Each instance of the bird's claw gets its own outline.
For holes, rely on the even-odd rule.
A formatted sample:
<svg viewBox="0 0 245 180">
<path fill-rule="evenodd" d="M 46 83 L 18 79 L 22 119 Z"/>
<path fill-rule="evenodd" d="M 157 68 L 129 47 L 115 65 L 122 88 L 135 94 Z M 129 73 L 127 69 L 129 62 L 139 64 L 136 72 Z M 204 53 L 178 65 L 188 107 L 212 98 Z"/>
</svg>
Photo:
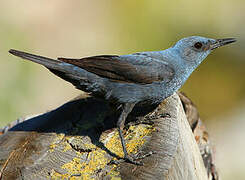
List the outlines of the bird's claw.
<svg viewBox="0 0 245 180">
<path fill-rule="evenodd" d="M 115 164 L 117 165 L 123 162 L 127 162 L 135 165 L 143 166 L 145 164 L 141 161 L 137 161 L 137 160 L 147 158 L 145 157 L 151 156 L 151 155 L 156 153 L 155 151 L 151 151 L 142 155 L 138 154 L 134 157 L 132 157 L 128 155 L 121 159 L 117 160 L 111 160 L 109 164 Z"/>
<path fill-rule="evenodd" d="M 140 152 L 136 157 L 135 159 L 143 159 L 154 154 L 156 154 L 156 152 L 154 151 L 150 151 L 150 152 L 142 154 L 141 156 Z"/>
<path fill-rule="evenodd" d="M 153 125 L 154 123 L 153 119 L 154 121 L 154 119 L 163 118 L 171 118 L 171 115 L 168 113 L 165 113 L 161 114 L 157 116 L 152 116 L 149 118 L 138 118 L 136 121 L 128 123 L 128 125 L 134 125 L 134 126 L 142 124 L 149 125 Z"/>
<path fill-rule="evenodd" d="M 144 164 L 140 161 L 136 161 L 137 159 L 138 158 L 133 158 L 129 156 L 128 156 L 126 157 L 125 157 L 121 159 L 115 160 L 111 160 L 109 163 L 109 165 L 113 164 L 118 165 L 123 162 L 127 162 L 135 165 L 140 165 L 141 166 Z"/>
<path fill-rule="evenodd" d="M 125 162 L 131 163 L 131 164 L 143 166 L 144 165 L 143 162 L 139 161 L 136 160 L 141 159 L 137 157 L 135 158 L 129 156 L 125 156 L 127 157 L 124 157 Z"/>
<path fill-rule="evenodd" d="M 162 118 L 170 118 L 172 116 L 168 113 L 163 113 L 162 115 L 161 113 L 159 117 Z"/>
<path fill-rule="evenodd" d="M 120 160 L 112 160 L 107 164 L 109 165 L 116 164 L 114 165 L 119 165 L 121 163 L 125 161 L 122 159 L 118 159 Z"/>
<path fill-rule="evenodd" d="M 152 120 L 140 118 L 136 121 L 128 123 L 130 124 L 128 125 L 132 125 L 136 126 L 142 124 L 149 125 L 153 125 L 154 123 Z"/>
</svg>

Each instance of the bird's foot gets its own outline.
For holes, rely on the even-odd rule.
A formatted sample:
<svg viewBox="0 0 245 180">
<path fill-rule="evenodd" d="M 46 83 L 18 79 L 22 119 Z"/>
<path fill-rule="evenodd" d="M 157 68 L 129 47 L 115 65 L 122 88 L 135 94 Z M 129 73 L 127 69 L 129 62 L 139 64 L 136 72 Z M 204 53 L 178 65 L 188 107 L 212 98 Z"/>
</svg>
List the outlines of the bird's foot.
<svg viewBox="0 0 245 180">
<path fill-rule="evenodd" d="M 144 165 L 142 161 L 138 161 L 141 159 L 143 159 L 147 157 L 153 155 L 151 154 L 155 154 L 155 152 L 154 151 L 150 151 L 150 152 L 144 154 L 138 153 L 136 156 L 132 157 L 128 155 L 127 154 L 124 158 L 117 160 L 111 160 L 109 164 L 117 164 L 117 165 L 123 162 L 127 162 L 132 164 L 142 166 Z"/>
<path fill-rule="evenodd" d="M 163 118 L 169 118 L 171 117 L 169 113 L 164 113 L 162 114 L 156 115 L 152 115 L 149 117 L 144 118 L 142 117 L 138 118 L 136 121 L 128 123 L 128 125 L 137 125 L 141 124 L 152 125 L 154 124 L 154 120 L 153 122 L 154 119 Z"/>
<path fill-rule="evenodd" d="M 131 156 L 127 156 L 121 159 L 116 160 L 112 160 L 108 163 L 110 164 L 114 164 L 118 165 L 123 162 L 132 163 L 130 164 L 138 165 L 142 166 L 144 164 L 140 161 L 137 161 L 137 158 L 129 157 Z"/>
<path fill-rule="evenodd" d="M 168 113 L 162 113 L 164 114 L 160 114 L 159 117 L 162 118 L 170 118 L 172 116 Z"/>
<path fill-rule="evenodd" d="M 125 162 L 131 163 L 131 164 L 143 166 L 143 162 L 139 161 L 136 161 L 139 159 L 136 157 L 127 156 L 123 158 Z"/>
<path fill-rule="evenodd" d="M 164 118 L 170 118 L 171 116 L 169 113 L 155 114 L 156 113 L 152 114 L 146 117 L 146 120 L 150 121 L 149 120 L 151 121 L 155 119 Z"/>
<path fill-rule="evenodd" d="M 143 118 L 138 118 L 137 120 L 132 122 L 128 123 L 129 127 L 131 125 L 136 126 L 140 124 L 153 125 L 154 123 L 152 120 Z"/>
<path fill-rule="evenodd" d="M 150 156 L 154 154 L 156 154 L 156 152 L 154 151 L 149 151 L 148 153 L 140 152 L 134 157 L 136 160 L 143 159 Z"/>
</svg>

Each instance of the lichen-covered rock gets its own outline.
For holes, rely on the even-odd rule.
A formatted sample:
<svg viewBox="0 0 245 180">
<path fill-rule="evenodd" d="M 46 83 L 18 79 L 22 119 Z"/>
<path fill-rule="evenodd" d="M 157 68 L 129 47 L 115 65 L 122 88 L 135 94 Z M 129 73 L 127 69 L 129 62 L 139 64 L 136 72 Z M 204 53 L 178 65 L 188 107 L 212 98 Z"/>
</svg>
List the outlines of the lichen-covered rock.
<svg viewBox="0 0 245 180">
<path fill-rule="evenodd" d="M 7 132 L 0 136 L 0 179 L 87 179 L 185 179 L 207 179 L 207 174 L 204 167 L 199 150 L 187 121 L 181 102 L 177 94 L 175 94 L 167 99 L 152 111 L 140 109 L 144 115 L 140 116 L 132 114 L 128 120 L 132 122 L 125 128 L 124 133 L 128 152 L 135 156 L 152 151 L 156 153 L 143 159 L 144 166 L 138 166 L 124 162 L 118 164 L 112 163 L 117 160 L 124 156 L 116 127 L 116 122 L 118 115 L 112 107 L 104 101 L 88 97 L 72 101 L 54 110 L 24 121 L 14 126 Z M 161 116 L 167 113 L 170 115 L 169 117 Z M 145 123 L 137 123 L 137 121 L 143 122 Z"/>
</svg>

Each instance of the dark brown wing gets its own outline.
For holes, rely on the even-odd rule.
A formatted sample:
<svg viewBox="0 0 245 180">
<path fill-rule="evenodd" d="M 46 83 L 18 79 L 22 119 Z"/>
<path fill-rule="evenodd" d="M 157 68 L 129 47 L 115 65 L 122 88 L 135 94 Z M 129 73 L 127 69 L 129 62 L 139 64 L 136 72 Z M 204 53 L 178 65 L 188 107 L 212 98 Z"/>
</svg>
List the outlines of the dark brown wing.
<svg viewBox="0 0 245 180">
<path fill-rule="evenodd" d="M 162 81 L 164 80 L 171 79 L 173 75 L 173 70 L 167 67 L 166 64 L 162 64 L 160 63 L 161 66 L 164 66 L 163 71 L 165 71 L 166 72 L 162 73 L 158 71 L 154 72 L 154 68 L 151 64 L 150 67 L 145 65 L 144 63 L 140 63 L 140 61 L 130 63 L 129 61 L 122 60 L 121 61 L 120 56 L 116 56 L 107 55 L 103 56 L 96 56 L 79 59 L 58 58 L 58 60 L 71 64 L 75 65 L 95 74 L 102 77 L 107 78 L 113 81 L 118 81 L 124 83 L 128 83 L 149 84 L 158 81 Z M 159 67 L 158 66 L 155 70 L 159 69 Z"/>
</svg>

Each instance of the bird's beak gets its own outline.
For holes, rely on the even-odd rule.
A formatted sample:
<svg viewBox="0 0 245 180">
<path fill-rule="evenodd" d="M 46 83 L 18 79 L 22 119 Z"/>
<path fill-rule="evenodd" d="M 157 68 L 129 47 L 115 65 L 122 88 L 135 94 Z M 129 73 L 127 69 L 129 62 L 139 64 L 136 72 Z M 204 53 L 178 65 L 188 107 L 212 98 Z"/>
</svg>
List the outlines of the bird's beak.
<svg viewBox="0 0 245 180">
<path fill-rule="evenodd" d="M 212 50 L 220 47 L 237 41 L 236 40 L 235 38 L 226 38 L 224 39 L 218 39 L 213 42 L 210 46 L 211 51 Z"/>
</svg>

